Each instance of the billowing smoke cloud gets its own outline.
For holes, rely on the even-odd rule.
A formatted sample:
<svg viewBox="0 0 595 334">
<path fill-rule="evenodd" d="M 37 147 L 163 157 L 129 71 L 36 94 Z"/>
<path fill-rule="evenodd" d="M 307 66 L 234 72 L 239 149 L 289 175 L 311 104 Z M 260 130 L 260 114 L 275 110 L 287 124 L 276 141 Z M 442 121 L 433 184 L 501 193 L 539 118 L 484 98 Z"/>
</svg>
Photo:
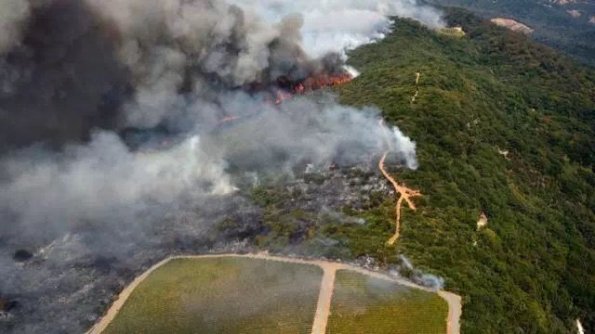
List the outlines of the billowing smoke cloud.
<svg viewBox="0 0 595 334">
<path fill-rule="evenodd" d="M 221 1 L 141 0 L 86 0 L 95 11 L 118 30 L 119 59 L 131 71 L 135 94 L 133 101 L 126 105 L 126 125 L 149 128 L 158 125 L 172 109 L 180 109 L 180 92 L 212 101 L 220 91 L 252 84 L 269 85 L 284 76 L 291 81 L 297 81 L 322 70 L 334 70 L 329 67 L 332 56 L 317 60 L 307 56 L 300 46 L 300 29 L 304 23 L 300 15 L 283 16 L 277 23 L 268 24 L 248 15 L 241 9 Z"/>
<path fill-rule="evenodd" d="M 124 216 L 133 216 L 144 209 L 149 203 L 153 205 L 175 202 L 182 193 L 191 192 L 194 197 L 211 194 L 224 195 L 234 191 L 228 177 L 222 169 L 224 165 L 221 161 L 214 161 L 202 150 L 199 137 L 191 137 L 168 150 L 149 153 L 132 153 L 115 134 L 107 132 L 95 133 L 88 145 L 67 147 L 61 154 L 52 154 L 33 148 L 5 158 L 2 164 L 8 183 L 3 183 L 0 192 L 0 209 L 18 214 L 19 225 L 3 224 L 0 232 L 9 233 L 4 228 L 33 234 L 42 233 L 41 237 L 46 237 L 48 233 L 69 232 L 85 221 L 112 221 Z"/>
<path fill-rule="evenodd" d="M 145 210 L 148 205 L 172 204 L 183 197 L 198 201 L 209 195 L 227 195 L 236 190 L 230 176 L 226 171 L 228 167 L 245 172 L 278 173 L 292 173 L 294 166 L 308 164 L 320 166 L 331 163 L 358 164 L 385 150 L 394 150 L 408 167 L 416 169 L 415 145 L 396 128 L 392 130 L 382 124 L 378 110 L 371 108 L 362 111 L 332 103 L 318 104 L 307 98 L 296 98 L 283 104 L 280 109 L 241 93 L 225 95 L 227 101 L 221 106 L 226 111 L 246 118 L 216 132 L 190 135 L 165 149 L 131 151 L 116 134 L 106 131 L 95 133 L 88 144 L 68 146 L 57 154 L 34 147 L 0 159 L 4 182 L 0 182 L 0 212 L 7 212 L 17 217 L 16 224 L 5 225 L 1 228 L 47 237 L 48 231 L 63 233 L 91 221 L 112 221 L 124 216 L 131 217 Z M 250 110 L 261 108 L 259 114 L 249 115 Z"/>
<path fill-rule="evenodd" d="M 230 2 L 238 5 L 247 11 L 255 13 L 270 22 L 274 22 L 280 17 L 294 13 L 298 13 L 303 16 L 304 24 L 301 30 L 303 37 L 303 46 L 308 54 L 319 56 L 329 52 L 341 52 L 384 37 L 390 27 L 390 16 L 396 16 L 415 19 L 430 27 L 435 28 L 444 26 L 440 12 L 431 7 L 418 4 L 416 0 L 329 0 L 325 1 L 313 0 L 292 1 L 282 0 L 267 0 L 261 1 L 239 0 L 230 0 Z"/>
<path fill-rule="evenodd" d="M 0 210 L 21 230 L 39 233 L 37 226 L 64 231 L 76 221 L 111 220 L 124 212 L 136 212 L 150 202 L 168 203 L 183 195 L 195 198 L 203 195 L 229 193 L 234 186 L 227 169 L 255 172 L 273 170 L 289 172 L 299 164 L 357 163 L 388 149 L 395 151 L 407 167 L 416 169 L 415 144 L 396 128 L 392 130 L 381 124 L 378 110 L 358 110 L 338 105 L 332 98 L 296 98 L 279 106 L 272 103 L 261 87 L 278 86 L 281 78 L 286 82 L 295 82 L 320 72 L 341 71 L 341 61 L 333 55 L 313 56 L 303 49 L 302 33 L 311 37 L 318 27 L 316 15 L 363 13 L 385 19 L 388 14 L 408 15 L 438 24 L 433 11 L 413 3 L 351 2 L 340 5 L 332 0 L 317 7 L 310 1 L 292 5 L 288 2 L 262 2 L 245 12 L 242 0 L 231 6 L 223 1 L 143 0 L 46 0 L 3 3 L 14 14 L 2 14 L 6 50 L 1 62 L 2 74 L 14 72 L 15 76 L 4 75 L 0 77 L 7 88 L 0 97 L 3 145 L 13 148 L 37 142 L 62 145 L 58 152 L 45 150 L 42 146 L 4 156 L 0 165 Z M 166 133 L 164 140 L 174 143 L 147 153 L 147 138 L 135 139 L 133 147 L 127 132 L 145 131 L 149 140 L 158 128 Z M 363 35 L 372 38 L 384 28 L 375 23 L 362 30 L 345 26 L 350 20 L 339 19 L 334 31 L 359 39 Z M 325 39 L 324 44 L 339 52 L 348 45 Z M 273 23 L 258 18 L 273 15 L 288 14 Z M 221 124 L 228 117 L 239 120 L 228 125 Z"/>
<path fill-rule="evenodd" d="M 275 94 L 318 74 L 330 75 L 344 72 L 341 54 L 347 49 L 381 38 L 389 27 L 389 15 L 412 17 L 434 27 L 441 24 L 438 12 L 410 1 L 285 1 L 139 0 L 8 0 L 0 2 L 0 264 L 0 299 L 7 293 L 15 293 L 24 304 L 25 314 L 40 313 L 13 330 L 32 333 L 80 332 L 79 303 L 90 293 L 105 296 L 111 292 L 95 280 L 97 266 L 116 281 L 128 270 L 157 257 L 169 243 L 195 246 L 202 235 L 202 226 L 217 220 L 247 200 L 237 193 L 242 175 L 274 173 L 288 175 L 305 166 L 356 165 L 369 162 L 387 149 L 395 152 L 405 167 L 416 169 L 415 143 L 398 129 L 382 124 L 379 110 L 372 107 L 360 109 L 339 105 L 331 94 L 318 92 L 275 103 Z M 40 262 L 28 267 L 11 262 L 12 253 L 20 247 L 29 249 Z M 95 311 L 87 300 L 85 312 Z M 52 284 L 43 285 L 48 276 L 53 278 Z M 55 308 L 56 297 L 65 304 Z M 249 220 L 253 212 L 242 212 Z M 37 303 L 41 294 L 45 301 Z"/>
<path fill-rule="evenodd" d="M 408 2 L 314 2 L 265 1 L 254 4 L 235 0 L 236 6 L 221 1 L 141 0 L 64 0 L 10 1 L 5 15 L 5 45 L 14 46 L 0 62 L 0 117 L 4 120 L 0 126 L 0 150 L 42 141 L 59 145 L 72 140 L 88 140 L 93 127 L 121 130 L 127 127 L 150 128 L 174 122 L 180 113 L 188 113 L 189 98 L 194 104 L 211 105 L 215 118 L 225 116 L 225 111 L 217 110 L 216 105 L 221 91 L 237 88 L 268 86 L 282 78 L 290 82 L 297 82 L 316 73 L 342 71 L 338 55 L 348 48 L 382 37 L 389 24 L 388 14 L 417 18 L 431 25 L 441 24 L 437 11 Z M 260 15 L 269 19 L 261 20 Z"/>
<path fill-rule="evenodd" d="M 92 128 L 115 128 L 118 118 L 118 106 L 125 98 L 130 87 L 126 67 L 116 59 L 113 34 L 83 2 L 70 0 L 53 1 L 47 0 L 18 0 L 24 7 L 29 3 L 29 17 L 19 19 L 20 34 L 21 40 L 11 42 L 12 48 L 0 54 L 0 152 L 40 142 L 55 146 L 74 140 L 87 140 Z M 0 12 L 4 15 L 12 10 L 1 7 Z M 7 2 L 0 3 L 3 7 Z"/>
<path fill-rule="evenodd" d="M 396 146 L 392 150 L 397 152 L 400 156 L 404 158 L 405 165 L 411 169 L 418 169 L 418 164 L 416 156 L 416 143 L 412 141 L 409 137 L 405 136 L 402 131 L 395 127 L 393 130 L 394 136 L 396 140 Z"/>
</svg>

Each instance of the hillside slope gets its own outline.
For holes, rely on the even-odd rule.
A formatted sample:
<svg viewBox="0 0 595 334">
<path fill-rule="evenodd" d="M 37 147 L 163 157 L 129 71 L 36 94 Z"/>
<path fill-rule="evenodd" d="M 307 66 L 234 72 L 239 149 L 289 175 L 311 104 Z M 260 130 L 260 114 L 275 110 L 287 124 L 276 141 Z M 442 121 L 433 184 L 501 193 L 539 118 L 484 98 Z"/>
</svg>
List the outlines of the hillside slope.
<svg viewBox="0 0 595 334">
<path fill-rule="evenodd" d="M 427 2 L 438 5 L 463 7 L 485 17 L 490 18 L 498 17 L 513 18 L 526 24 L 535 29 L 533 36 L 537 40 L 561 50 L 588 64 L 595 65 L 595 1 L 589 0 L 500 0 L 496 1 L 488 0 L 427 0 Z"/>
<path fill-rule="evenodd" d="M 339 89 L 342 102 L 355 105 L 378 105 L 389 122 L 396 124 L 417 141 L 420 167 L 417 171 L 395 171 L 400 180 L 424 193 L 416 213 L 407 210 L 397 250 L 409 256 L 415 264 L 446 278 L 448 287 L 464 295 L 463 332 L 468 333 L 556 333 L 574 330 L 573 320 L 580 317 L 589 333 L 595 328 L 595 213 L 595 176 L 593 172 L 595 149 L 595 76 L 593 71 L 577 65 L 550 49 L 532 42 L 526 37 L 483 22 L 466 12 L 457 10 L 446 15 L 451 24 L 462 25 L 468 36 L 459 39 L 434 33 L 413 22 L 397 20 L 392 34 L 382 41 L 353 51 L 349 62 L 363 73 L 356 81 Z M 372 255 L 382 261 L 393 262 L 391 249 L 382 248 L 372 236 L 387 225 L 372 222 L 393 220 L 392 198 L 368 210 L 363 216 L 372 224 L 324 230 L 324 235 L 333 238 L 344 238 L 353 256 Z M 488 226 L 478 231 L 475 226 L 482 211 L 489 219 Z M 417 71 L 421 74 L 416 102 L 410 102 L 416 90 L 415 80 Z"/>
</svg>

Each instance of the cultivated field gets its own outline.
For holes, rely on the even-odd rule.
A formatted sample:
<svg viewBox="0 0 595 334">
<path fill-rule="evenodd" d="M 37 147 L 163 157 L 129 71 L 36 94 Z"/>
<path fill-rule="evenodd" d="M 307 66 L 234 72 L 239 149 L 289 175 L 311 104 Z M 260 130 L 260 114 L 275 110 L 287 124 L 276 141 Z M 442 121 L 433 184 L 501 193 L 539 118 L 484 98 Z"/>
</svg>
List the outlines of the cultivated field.
<svg viewBox="0 0 595 334">
<path fill-rule="evenodd" d="M 315 312 L 322 272 L 318 266 L 286 263 L 275 261 L 230 257 L 228 258 L 182 259 L 172 260 L 158 269 L 139 285 L 104 333 L 263 333 L 309 333 Z"/>
<path fill-rule="evenodd" d="M 360 273 L 345 270 L 341 270 L 336 272 L 336 278 L 330 316 L 327 329 L 328 334 L 340 333 L 393 334 L 423 334 L 446 333 L 447 329 L 445 320 L 448 309 L 447 303 L 435 293 L 409 288 L 384 279 L 365 275 Z"/>
<path fill-rule="evenodd" d="M 426 334 L 441 333 L 458 334 L 461 305 L 459 297 L 444 291 L 437 293 L 403 280 L 342 263 L 258 255 L 211 255 L 191 257 L 173 257 L 160 262 L 132 282 L 120 295 L 103 319 L 89 331 L 89 334 L 154 333 L 310 333 L 314 334 L 335 333 L 417 333 Z"/>
</svg>

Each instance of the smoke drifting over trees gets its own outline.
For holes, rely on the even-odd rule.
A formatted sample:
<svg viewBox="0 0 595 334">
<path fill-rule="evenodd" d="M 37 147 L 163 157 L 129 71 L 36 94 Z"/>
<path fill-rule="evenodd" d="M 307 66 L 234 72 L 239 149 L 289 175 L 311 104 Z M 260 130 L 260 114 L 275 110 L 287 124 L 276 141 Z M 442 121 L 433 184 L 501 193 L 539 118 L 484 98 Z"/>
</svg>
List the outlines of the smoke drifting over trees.
<svg viewBox="0 0 595 334">
<path fill-rule="evenodd" d="M 440 25 L 439 13 L 409 1 L 298 2 L 266 1 L 261 2 L 190 0 L 9 0 L 1 2 L 0 15 L 0 264 L 0 294 L 13 293 L 23 301 L 25 312 L 46 312 L 15 331 L 40 332 L 79 331 L 74 319 L 90 307 L 72 311 L 88 291 L 100 293 L 93 284 L 81 290 L 91 275 L 71 268 L 84 257 L 108 256 L 113 263 L 124 263 L 124 256 L 148 248 L 166 238 L 177 238 L 175 230 L 161 235 L 162 226 L 182 212 L 196 218 L 184 237 L 200 236 L 201 220 L 195 217 L 197 206 L 205 216 L 234 204 L 234 174 L 280 171 L 289 173 L 305 164 L 324 166 L 334 162 L 354 164 L 390 148 L 395 151 L 407 167 L 416 169 L 415 144 L 398 130 L 380 124 L 380 112 L 373 108 L 361 110 L 338 105 L 331 96 L 297 97 L 278 106 L 270 102 L 268 90 L 283 81 L 298 82 L 318 73 L 341 73 L 344 50 L 381 37 L 388 27 L 388 15 L 400 15 L 419 19 L 432 26 Z M 41 262 L 33 266 L 19 266 L 10 258 L 18 247 L 30 249 Z M 67 300 L 61 310 L 48 311 L 53 299 L 76 291 L 81 294 Z M 43 286 L 42 281 L 59 272 L 53 288 Z M 57 328 L 49 328 L 51 312 L 56 312 Z M 36 305 L 31 303 L 40 294 L 49 300 Z M 226 117 L 238 117 L 237 123 L 221 124 Z M 324 19 L 337 14 L 338 21 Z M 141 133 L 131 141 L 129 133 Z"/>
<path fill-rule="evenodd" d="M 297 1 L 267 0 L 254 2 L 249 0 L 230 0 L 230 2 L 238 5 L 270 22 L 275 22 L 280 17 L 293 13 L 298 13 L 303 17 L 304 23 L 302 30 L 302 43 L 305 50 L 311 55 L 322 55 L 328 52 L 339 52 L 362 45 L 383 37 L 389 28 L 390 22 L 389 16 L 396 16 L 412 18 L 419 21 L 432 28 L 442 27 L 444 23 L 439 12 L 434 8 L 420 5 L 414 0 L 329 0 L 325 1 L 309 0 Z"/>
<path fill-rule="evenodd" d="M 99 196 L 103 191 L 124 209 L 147 196 L 169 198 L 186 191 L 197 192 L 197 184 L 211 184 L 214 189 L 234 189 L 224 171 L 230 160 L 257 161 L 256 169 L 279 165 L 274 157 L 282 157 L 286 170 L 300 162 L 330 163 L 336 159 L 357 162 L 356 158 L 392 147 L 406 160 L 409 167 L 416 167 L 414 146 L 398 129 L 394 132 L 378 123 L 379 113 L 373 110 L 360 111 L 340 106 L 329 98 L 318 104 L 301 97 L 277 107 L 258 94 L 248 94 L 242 88 L 255 83 L 262 86 L 273 85 L 281 77 L 298 81 L 319 72 L 340 71 L 340 62 L 328 54 L 318 59 L 309 57 L 302 47 L 301 33 L 303 18 L 294 13 L 272 24 L 259 20 L 254 13 L 245 14 L 240 7 L 217 1 L 88 0 L 84 1 L 36 1 L 7 5 L 20 10 L 4 19 L 2 70 L 2 144 L 11 151 L 33 144 L 55 144 L 59 150 L 29 149 L 24 153 L 14 152 L 3 159 L 3 208 L 15 215 L 17 222 L 38 224 L 41 219 L 32 219 L 30 214 L 54 221 L 78 220 L 81 216 L 68 217 L 68 207 L 75 207 L 91 220 L 94 211 L 85 205 L 76 205 L 77 200 L 86 202 L 79 192 L 86 191 L 94 199 L 93 206 L 111 211 L 110 201 Z M 116 134 L 127 128 L 153 129 L 158 127 L 178 136 L 174 145 L 155 153 L 132 152 Z M 229 115 L 250 118 L 220 134 L 220 120 Z M 62 217 L 47 217 L 45 210 L 62 212 Z M 51 194 L 63 193 L 64 203 L 57 203 Z M 99 128 L 109 131 L 92 135 Z M 122 190 L 117 192 L 110 182 Z M 386 10 L 375 12 L 381 16 Z"/>
</svg>

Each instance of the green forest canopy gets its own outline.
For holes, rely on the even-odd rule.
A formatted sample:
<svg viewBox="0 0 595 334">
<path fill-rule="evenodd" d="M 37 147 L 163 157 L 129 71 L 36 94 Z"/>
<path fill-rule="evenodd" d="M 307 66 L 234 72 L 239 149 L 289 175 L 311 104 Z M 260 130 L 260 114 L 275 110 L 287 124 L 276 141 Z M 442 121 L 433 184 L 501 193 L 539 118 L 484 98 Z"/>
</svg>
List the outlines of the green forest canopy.
<svg viewBox="0 0 595 334">
<path fill-rule="evenodd" d="M 565 332 L 574 327 L 573 320 L 580 316 L 587 328 L 595 329 L 595 253 L 594 249 L 595 215 L 595 177 L 593 173 L 595 146 L 595 75 L 593 70 L 579 65 L 549 48 L 532 42 L 526 37 L 489 24 L 461 10 L 451 10 L 446 17 L 452 26 L 462 26 L 467 35 L 460 39 L 437 34 L 411 21 L 397 20 L 392 34 L 383 41 L 352 51 L 349 62 L 363 73 L 356 81 L 339 89 L 342 102 L 354 105 L 377 105 L 383 112 L 385 118 L 417 141 L 421 169 L 399 173 L 399 178 L 425 194 L 419 213 L 407 213 L 398 250 L 413 259 L 415 264 L 447 278 L 448 287 L 464 295 L 463 329 L 465 333 L 544 333 Z M 483 210 L 489 217 L 489 228 L 476 232 L 476 221 Z M 422 74 L 417 101 L 412 105 L 409 98 L 415 93 L 415 72 Z M 371 209 L 370 215 L 392 215 L 391 210 Z M 502 156 L 501 151 L 509 151 L 508 157 Z"/>
<path fill-rule="evenodd" d="M 344 213 L 365 219 L 366 224 L 327 221 L 317 212 L 290 208 L 298 194 L 289 194 L 282 185 L 266 185 L 253 190 L 253 198 L 264 210 L 264 227 L 254 241 L 257 246 L 273 251 L 282 251 L 291 242 L 291 251 L 349 260 L 369 256 L 384 267 L 400 263 L 399 253 L 409 257 L 419 269 L 445 277 L 448 288 L 464 297 L 463 333 L 562 333 L 576 330 L 575 319 L 580 318 L 588 333 L 595 329 L 595 190 L 594 162 L 595 148 L 595 73 L 546 46 L 539 45 L 526 37 L 483 21 L 463 10 L 448 10 L 446 17 L 451 26 L 463 26 L 465 37 L 434 32 L 413 21 L 396 20 L 391 34 L 383 40 L 352 51 L 348 62 L 363 73 L 357 79 L 336 89 L 343 103 L 358 106 L 374 105 L 380 108 L 386 121 L 396 125 L 417 142 L 420 167 L 417 171 L 393 170 L 398 179 L 423 193 L 416 212 L 405 209 L 400 239 L 394 248 L 384 244 L 393 233 L 394 198 L 372 192 L 364 212 L 345 206 Z M 482 211 L 488 216 L 488 226 L 478 231 L 476 224 Z M 311 175 L 310 182 L 324 182 L 324 175 Z M 290 236 L 305 232 L 304 238 L 290 241 Z M 414 83 L 418 72 L 422 75 L 418 86 Z M 420 89 L 413 104 L 410 98 Z"/>
</svg>

